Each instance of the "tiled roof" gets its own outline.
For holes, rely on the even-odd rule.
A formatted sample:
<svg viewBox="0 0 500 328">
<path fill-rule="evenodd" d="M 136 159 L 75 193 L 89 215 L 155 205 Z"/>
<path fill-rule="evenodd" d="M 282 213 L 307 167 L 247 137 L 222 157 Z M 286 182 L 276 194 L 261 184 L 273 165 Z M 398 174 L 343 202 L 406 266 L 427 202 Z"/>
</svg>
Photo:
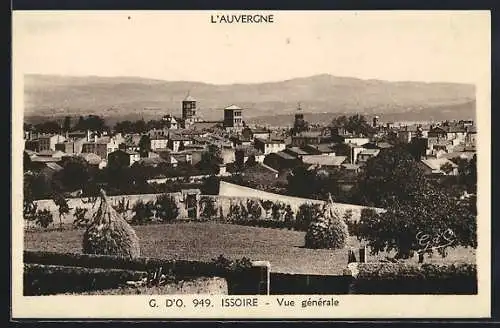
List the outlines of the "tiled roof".
<svg viewBox="0 0 500 328">
<path fill-rule="evenodd" d="M 287 148 L 287 152 L 288 151 L 292 152 L 298 155 L 309 155 L 309 152 L 306 151 L 298 147 L 289 147 L 291 148 Z"/>
<path fill-rule="evenodd" d="M 233 104 L 225 108 L 227 110 L 241 110 L 242 108 Z"/>
<path fill-rule="evenodd" d="M 296 158 L 292 156 L 286 153 L 286 152 L 281 151 L 276 153 L 274 153 L 278 156 L 282 158 L 288 160 L 292 160 Z"/>
<path fill-rule="evenodd" d="M 373 155 L 375 156 L 379 154 L 380 150 L 378 149 L 366 149 L 362 151 L 358 154 L 362 155 L 360 154 L 367 155 Z"/>
<path fill-rule="evenodd" d="M 309 164 L 323 166 L 338 166 L 342 164 L 346 159 L 348 157 L 344 156 L 339 156 L 319 155 L 315 155 L 311 156 L 308 156 L 303 158 L 302 160 L 305 164 Z"/>
<path fill-rule="evenodd" d="M 447 163 L 451 164 L 453 166 L 452 167 L 456 168 L 457 166 L 456 164 L 446 158 L 441 157 L 439 158 L 433 158 L 423 159 L 420 161 L 433 170 L 440 170 L 442 166 L 443 165 Z"/>
</svg>

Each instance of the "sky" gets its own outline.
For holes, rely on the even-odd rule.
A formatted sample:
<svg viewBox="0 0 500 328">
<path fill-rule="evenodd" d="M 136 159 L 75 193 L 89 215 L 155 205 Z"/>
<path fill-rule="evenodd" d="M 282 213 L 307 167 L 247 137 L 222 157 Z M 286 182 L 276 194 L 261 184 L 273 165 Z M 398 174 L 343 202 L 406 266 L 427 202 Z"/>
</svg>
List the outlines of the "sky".
<svg viewBox="0 0 500 328">
<path fill-rule="evenodd" d="M 484 75 L 482 68 L 489 52 L 490 21 L 488 12 L 255 12 L 245 11 L 147 12 L 143 11 L 99 12 L 18 12 L 13 13 L 13 68 L 25 73 L 68 75 L 134 76 L 172 81 L 182 80 L 221 84 L 273 81 L 322 74 L 394 81 L 409 81 L 474 83 Z M 274 24 L 210 24 L 211 14 L 274 14 Z"/>
</svg>

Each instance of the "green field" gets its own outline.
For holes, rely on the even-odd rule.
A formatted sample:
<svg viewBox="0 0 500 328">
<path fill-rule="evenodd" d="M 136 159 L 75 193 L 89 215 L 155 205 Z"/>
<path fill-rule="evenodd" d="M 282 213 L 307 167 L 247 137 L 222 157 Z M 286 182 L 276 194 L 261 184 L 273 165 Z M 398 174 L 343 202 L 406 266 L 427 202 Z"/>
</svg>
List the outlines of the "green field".
<svg viewBox="0 0 500 328">
<path fill-rule="evenodd" d="M 314 274 L 341 274 L 347 263 L 347 251 L 349 246 L 357 248 L 360 244 L 355 237 L 350 237 L 348 247 L 341 250 L 315 250 L 303 248 L 305 233 L 296 231 L 242 226 L 230 224 L 208 223 L 175 223 L 173 224 L 157 224 L 134 227 L 140 239 L 142 255 L 148 257 L 193 260 L 210 260 L 222 254 L 226 257 L 235 258 L 247 257 L 253 260 L 266 260 L 271 262 L 271 271 L 276 272 Z M 26 232 L 24 238 L 25 250 L 36 250 L 80 253 L 84 229 L 72 229 L 71 230 L 53 231 Z M 475 250 L 468 248 L 458 248 L 449 250 L 449 256 L 443 259 L 436 254 L 425 262 L 462 262 L 475 263 Z M 378 259 L 374 256 L 368 256 L 370 262 Z M 378 257 L 384 258 L 386 254 L 379 254 Z"/>
</svg>

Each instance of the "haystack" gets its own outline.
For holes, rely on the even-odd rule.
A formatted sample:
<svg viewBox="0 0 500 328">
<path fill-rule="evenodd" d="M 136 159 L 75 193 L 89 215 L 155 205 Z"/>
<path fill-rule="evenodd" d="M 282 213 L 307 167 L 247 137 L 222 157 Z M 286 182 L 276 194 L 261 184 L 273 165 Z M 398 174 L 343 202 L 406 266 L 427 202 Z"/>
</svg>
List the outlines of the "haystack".
<svg viewBox="0 0 500 328">
<path fill-rule="evenodd" d="M 140 256 L 140 249 L 139 240 L 134 230 L 114 209 L 108 201 L 104 190 L 101 190 L 101 202 L 99 207 L 95 214 L 91 223 L 85 232 L 83 238 L 83 252 L 87 254 L 114 255 L 135 258 Z"/>
<path fill-rule="evenodd" d="M 308 228 L 305 237 L 305 245 L 307 248 L 318 249 L 338 249 L 346 246 L 348 237 L 348 229 L 346 224 L 339 213 L 335 208 L 331 195 L 323 208 L 322 213 L 313 219 Z"/>
</svg>

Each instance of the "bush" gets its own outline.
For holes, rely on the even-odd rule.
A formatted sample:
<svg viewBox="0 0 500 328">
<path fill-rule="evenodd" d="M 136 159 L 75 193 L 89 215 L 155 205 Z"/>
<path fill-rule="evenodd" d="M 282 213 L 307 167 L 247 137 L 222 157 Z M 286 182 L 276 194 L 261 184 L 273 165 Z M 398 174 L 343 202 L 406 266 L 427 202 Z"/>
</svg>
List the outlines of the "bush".
<svg viewBox="0 0 500 328">
<path fill-rule="evenodd" d="M 358 266 L 358 274 L 351 287 L 352 291 L 359 294 L 477 294 L 477 269 L 475 264 L 455 264 L 449 265 L 427 264 L 387 263 L 360 263 Z"/>
<path fill-rule="evenodd" d="M 87 208 L 83 208 L 77 207 L 74 211 L 74 218 L 73 225 L 75 225 L 77 227 L 84 227 L 88 226 L 90 220 L 86 215 L 88 211 L 88 209 Z"/>
<path fill-rule="evenodd" d="M 308 228 L 313 219 L 318 216 L 321 212 L 321 205 L 319 204 L 303 203 L 299 208 L 296 218 L 295 225 L 295 229 L 299 231 L 307 231 Z"/>
<path fill-rule="evenodd" d="M 133 206 L 134 215 L 131 220 L 132 225 L 133 224 L 138 224 L 136 225 L 146 224 L 151 222 L 154 216 L 154 204 L 152 201 L 146 202 L 146 203 L 141 200 L 139 200 L 139 201 L 135 203 L 134 208 Z"/>
<path fill-rule="evenodd" d="M 155 205 L 156 213 L 156 217 L 160 219 L 161 221 L 166 222 L 172 222 L 178 217 L 179 213 L 179 208 L 176 201 L 174 197 L 166 194 L 164 194 L 158 197 Z"/>
<path fill-rule="evenodd" d="M 291 228 L 293 227 L 295 220 L 295 215 L 290 205 L 287 205 L 285 209 L 284 220 L 285 226 L 290 229 Z"/>
<path fill-rule="evenodd" d="M 259 201 L 257 200 L 250 199 L 248 200 L 247 201 L 247 208 L 249 215 L 250 219 L 256 220 L 260 219 L 263 215 L 263 209 Z"/>
<path fill-rule="evenodd" d="M 203 197 L 200 199 L 201 215 L 201 216 L 205 218 L 210 219 L 214 217 L 218 214 L 218 211 L 216 206 L 216 202 L 213 198 L 209 197 Z"/>
<path fill-rule="evenodd" d="M 53 224 L 53 216 L 51 212 L 47 209 L 43 209 L 45 210 L 38 210 L 34 216 L 34 220 L 36 224 L 43 228 L 47 228 L 52 222 Z"/>
<path fill-rule="evenodd" d="M 23 295 L 28 296 L 43 295 L 47 295 L 70 292 L 75 293 L 93 290 L 116 288 L 124 284 L 129 280 L 137 280 L 141 279 L 145 276 L 145 272 L 111 269 L 98 269 L 36 264 L 24 264 Z"/>
<path fill-rule="evenodd" d="M 280 202 L 276 202 L 278 203 L 273 203 L 272 208 L 272 219 L 276 221 L 284 221 L 285 208 L 286 208 L 285 204 L 284 204 Z"/>
<path fill-rule="evenodd" d="M 315 217 L 309 226 L 305 236 L 305 247 L 315 249 L 337 249 L 345 247 L 347 242 L 348 234 L 347 226 L 339 214 L 333 210 L 332 204 L 328 204 L 323 211 L 324 212 Z"/>
<path fill-rule="evenodd" d="M 230 206 L 228 218 L 230 222 L 234 222 L 239 223 L 247 221 L 249 218 L 249 213 L 245 205 L 241 202 L 236 202 L 238 203 L 232 203 Z"/>
</svg>

